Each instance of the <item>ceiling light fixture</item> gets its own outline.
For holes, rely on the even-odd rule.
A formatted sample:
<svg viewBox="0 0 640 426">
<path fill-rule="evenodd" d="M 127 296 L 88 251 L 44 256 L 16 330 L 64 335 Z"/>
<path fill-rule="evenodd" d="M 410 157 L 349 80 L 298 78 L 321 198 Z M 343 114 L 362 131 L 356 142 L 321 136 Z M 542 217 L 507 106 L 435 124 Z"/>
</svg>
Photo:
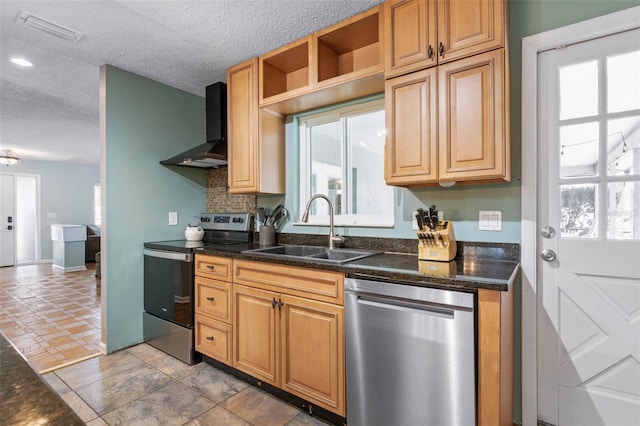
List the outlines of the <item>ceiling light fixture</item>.
<svg viewBox="0 0 640 426">
<path fill-rule="evenodd" d="M 18 15 L 16 22 L 21 23 L 30 28 L 44 32 L 62 39 L 77 42 L 84 37 L 84 34 L 72 29 L 48 20 L 26 11 L 21 11 Z"/>
<path fill-rule="evenodd" d="M 0 164 L 3 164 L 7 166 L 15 164 L 19 159 L 15 153 L 11 150 L 3 150 L 1 151 L 0 152 Z"/>
<path fill-rule="evenodd" d="M 11 58 L 10 61 L 15 64 L 22 67 L 31 67 L 34 65 L 29 61 L 27 60 L 22 58 L 14 57 L 15 58 Z"/>
</svg>

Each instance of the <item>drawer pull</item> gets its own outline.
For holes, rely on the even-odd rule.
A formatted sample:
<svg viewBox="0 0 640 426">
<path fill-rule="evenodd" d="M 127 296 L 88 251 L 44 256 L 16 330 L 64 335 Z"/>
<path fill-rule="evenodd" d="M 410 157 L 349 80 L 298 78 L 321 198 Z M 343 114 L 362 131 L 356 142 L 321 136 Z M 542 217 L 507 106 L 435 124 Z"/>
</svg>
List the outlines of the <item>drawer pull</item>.
<svg viewBox="0 0 640 426">
<path fill-rule="evenodd" d="M 214 265 L 208 265 L 206 266 L 209 270 L 213 271 L 214 269 Z"/>
<path fill-rule="evenodd" d="M 208 297 L 205 299 L 211 302 L 215 301 L 214 300 L 214 297 Z"/>
<path fill-rule="evenodd" d="M 213 341 L 214 339 L 214 337 L 212 336 L 207 336 L 206 339 L 210 341 Z"/>
</svg>

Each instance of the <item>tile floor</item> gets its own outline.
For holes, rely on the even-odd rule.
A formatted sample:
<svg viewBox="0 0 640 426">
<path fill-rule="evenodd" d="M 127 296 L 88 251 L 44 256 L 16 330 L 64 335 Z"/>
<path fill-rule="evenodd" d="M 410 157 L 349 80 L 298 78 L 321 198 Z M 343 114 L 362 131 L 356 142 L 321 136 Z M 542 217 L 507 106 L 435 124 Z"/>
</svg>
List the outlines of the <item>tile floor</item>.
<svg viewBox="0 0 640 426">
<path fill-rule="evenodd" d="M 169 425 L 210 426 L 214 425 L 249 426 L 254 425 L 285 426 L 326 426 L 324 422 L 310 416 L 255 387 L 249 385 L 203 362 L 194 366 L 189 366 L 144 343 L 106 356 L 96 357 L 44 374 L 43 378 L 70 406 L 87 425 Z"/>
<path fill-rule="evenodd" d="M 95 264 L 87 264 L 88 270 L 63 273 L 54 269 L 48 264 L 0 268 L 0 330 L 18 349 L 38 372 L 42 373 L 99 354 L 101 313 L 100 312 L 100 279 L 95 277 Z"/>
</svg>

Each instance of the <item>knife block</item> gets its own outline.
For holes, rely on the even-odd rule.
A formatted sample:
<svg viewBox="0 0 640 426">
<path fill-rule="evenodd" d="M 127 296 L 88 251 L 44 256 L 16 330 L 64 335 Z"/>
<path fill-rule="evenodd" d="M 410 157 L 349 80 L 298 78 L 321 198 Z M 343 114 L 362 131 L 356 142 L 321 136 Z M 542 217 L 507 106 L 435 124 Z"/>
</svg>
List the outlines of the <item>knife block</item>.
<svg viewBox="0 0 640 426">
<path fill-rule="evenodd" d="M 440 221 L 434 231 L 427 229 L 418 231 L 418 260 L 425 260 L 448 262 L 455 258 L 457 251 L 457 246 L 453 226 L 451 221 Z"/>
<path fill-rule="evenodd" d="M 441 277 L 450 278 L 455 278 L 457 271 L 457 265 L 455 261 L 446 262 L 442 261 L 436 261 L 421 260 L 419 263 L 419 272 L 424 275 Z"/>
</svg>

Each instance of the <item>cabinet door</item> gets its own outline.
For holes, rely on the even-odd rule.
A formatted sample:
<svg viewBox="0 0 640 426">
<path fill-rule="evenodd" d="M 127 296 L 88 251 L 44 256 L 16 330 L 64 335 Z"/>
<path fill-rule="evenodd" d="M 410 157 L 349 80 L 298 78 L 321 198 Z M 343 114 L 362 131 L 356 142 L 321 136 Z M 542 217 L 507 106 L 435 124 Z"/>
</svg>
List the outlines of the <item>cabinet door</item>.
<svg viewBox="0 0 640 426">
<path fill-rule="evenodd" d="M 442 63 L 479 53 L 492 49 L 504 46 L 505 32 L 505 0 L 437 0 L 438 28 L 438 62 Z"/>
<path fill-rule="evenodd" d="M 278 294 L 271 292 L 255 289 L 234 284 L 233 289 L 234 306 L 233 311 L 233 367 L 275 386 L 279 386 L 278 341 L 277 317 L 275 313 L 277 308 L 273 306 L 273 301 L 278 299 Z"/>
<path fill-rule="evenodd" d="M 228 107 L 228 147 L 229 193 L 257 192 L 257 145 L 258 141 L 257 116 L 258 111 L 257 104 L 258 100 L 257 81 L 257 57 L 228 69 L 227 73 L 228 95 L 227 99 Z"/>
<path fill-rule="evenodd" d="M 299 396 L 321 407 L 343 416 L 345 415 L 345 368 L 343 307 L 296 297 L 282 295 L 283 304 L 279 313 L 282 317 L 280 323 L 281 337 L 282 389 Z"/>
<path fill-rule="evenodd" d="M 505 90 L 504 48 L 496 50 L 439 66 L 439 153 L 439 175 L 441 181 L 471 180 L 510 180 L 509 149 L 505 115 L 507 108 Z"/>
<path fill-rule="evenodd" d="M 436 22 L 436 0 L 391 0 L 384 3 L 385 38 L 385 78 L 388 78 L 436 65 L 437 61 Z"/>
<path fill-rule="evenodd" d="M 437 182 L 437 117 L 436 113 L 437 103 L 436 68 L 421 71 L 387 80 L 385 90 L 385 116 L 387 132 L 385 150 L 385 182 L 390 185 L 406 186 L 433 183 Z"/>
</svg>

